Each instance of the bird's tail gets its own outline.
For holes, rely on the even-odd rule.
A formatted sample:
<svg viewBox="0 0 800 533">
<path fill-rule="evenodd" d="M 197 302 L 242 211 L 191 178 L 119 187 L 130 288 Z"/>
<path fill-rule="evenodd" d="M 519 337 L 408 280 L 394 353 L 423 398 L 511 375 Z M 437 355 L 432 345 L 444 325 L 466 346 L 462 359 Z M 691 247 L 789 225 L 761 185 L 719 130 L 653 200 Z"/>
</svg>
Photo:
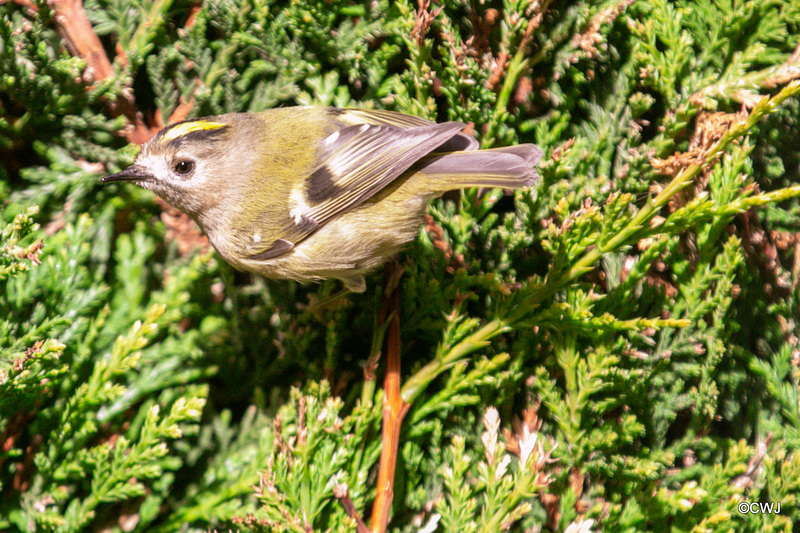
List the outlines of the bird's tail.
<svg viewBox="0 0 800 533">
<path fill-rule="evenodd" d="M 540 178 L 535 166 L 544 154 L 540 148 L 532 144 L 523 144 L 515 146 L 475 151 L 452 152 L 443 154 L 433 154 L 425 158 L 420 169 L 433 184 L 435 188 L 443 192 L 449 190 L 467 187 L 483 187 L 518 188 L 534 186 Z"/>
</svg>

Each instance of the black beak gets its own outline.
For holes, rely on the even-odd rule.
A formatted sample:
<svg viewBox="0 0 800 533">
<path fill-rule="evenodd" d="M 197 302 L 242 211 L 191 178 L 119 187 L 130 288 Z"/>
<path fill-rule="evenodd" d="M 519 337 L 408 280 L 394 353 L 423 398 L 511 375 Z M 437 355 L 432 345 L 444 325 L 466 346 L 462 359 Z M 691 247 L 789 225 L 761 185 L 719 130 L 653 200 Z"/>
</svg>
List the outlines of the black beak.
<svg viewBox="0 0 800 533">
<path fill-rule="evenodd" d="M 101 179 L 101 183 L 107 183 L 117 181 L 145 181 L 153 178 L 144 168 L 134 165 L 133 165 L 120 172 L 105 177 Z"/>
</svg>

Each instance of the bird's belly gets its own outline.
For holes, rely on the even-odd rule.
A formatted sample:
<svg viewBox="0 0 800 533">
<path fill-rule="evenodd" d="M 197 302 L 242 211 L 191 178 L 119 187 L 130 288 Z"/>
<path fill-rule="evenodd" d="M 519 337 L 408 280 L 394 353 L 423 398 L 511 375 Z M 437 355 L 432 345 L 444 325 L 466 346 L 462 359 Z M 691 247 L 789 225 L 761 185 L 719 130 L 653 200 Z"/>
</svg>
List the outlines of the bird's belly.
<svg viewBox="0 0 800 533">
<path fill-rule="evenodd" d="M 392 198 L 395 194 L 377 203 L 366 203 L 340 216 L 321 227 L 287 253 L 271 259 L 261 261 L 243 260 L 234 265 L 240 268 L 258 273 L 267 277 L 301 280 L 317 280 L 331 277 L 337 278 L 366 272 L 378 266 L 401 249 L 403 245 L 415 238 L 418 233 L 427 204 L 427 198 L 412 197 L 408 198 Z"/>
</svg>

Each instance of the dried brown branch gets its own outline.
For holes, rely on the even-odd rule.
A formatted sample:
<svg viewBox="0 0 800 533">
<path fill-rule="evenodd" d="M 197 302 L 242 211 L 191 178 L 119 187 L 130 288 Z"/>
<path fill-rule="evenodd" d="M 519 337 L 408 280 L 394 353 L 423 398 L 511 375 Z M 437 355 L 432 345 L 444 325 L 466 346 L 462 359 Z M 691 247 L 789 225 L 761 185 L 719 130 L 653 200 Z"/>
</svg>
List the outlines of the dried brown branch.
<svg viewBox="0 0 800 533">
<path fill-rule="evenodd" d="M 452 248 L 448 242 L 444 237 L 444 229 L 429 215 L 425 215 L 425 228 L 432 243 L 436 248 L 442 251 L 449 264 L 446 268 L 447 272 L 452 274 L 459 269 L 467 267 L 463 254 L 455 254 Z"/>
<path fill-rule="evenodd" d="M 708 174 L 713 171 L 713 165 L 707 161 L 708 154 L 731 127 L 747 117 L 747 110 L 743 109 L 738 113 L 711 113 L 703 112 L 698 115 L 695 121 L 695 129 L 687 151 L 681 153 L 677 152 L 665 159 L 651 158 L 650 163 L 656 173 L 673 177 L 692 165 L 703 166 L 702 174 L 695 179 L 693 189 L 685 189 L 674 195 L 669 201 L 668 208 L 672 212 L 684 205 L 689 199 L 703 191 L 706 187 L 708 180 Z M 655 194 L 661 193 L 662 184 L 654 184 L 651 188 L 651 192 Z"/>
<path fill-rule="evenodd" d="M 583 51 L 586 58 L 590 59 L 595 57 L 598 51 L 596 45 L 602 43 L 604 39 L 600 33 L 600 29 L 603 25 L 610 24 L 632 4 L 636 1 L 634 0 L 621 0 L 618 4 L 601 9 L 593 16 L 585 30 L 581 33 L 574 36 L 572 42 L 572 46 Z M 579 59 L 579 55 L 577 52 L 570 55 L 568 59 L 569 63 L 576 63 Z"/>
<path fill-rule="evenodd" d="M 87 17 L 80 0 L 49 0 L 48 4 L 54 9 L 55 19 L 66 42 L 68 48 L 72 54 L 83 59 L 87 65 L 84 75 L 88 83 L 97 82 L 113 76 L 114 70 L 104 50 Z"/>
<path fill-rule="evenodd" d="M 443 8 L 441 7 L 431 10 L 430 8 L 431 0 L 418 0 L 418 8 L 415 12 L 415 22 L 410 34 L 411 38 L 417 42 L 417 45 L 421 47 L 424 43 L 425 36 L 433 22 Z"/>
<path fill-rule="evenodd" d="M 507 50 L 502 50 L 497 57 L 492 59 L 492 73 L 486 81 L 486 87 L 490 90 L 495 90 L 496 87 L 500 85 L 505 76 L 510 60 L 509 55 Z"/>
<path fill-rule="evenodd" d="M 59 33 L 63 36 L 68 50 L 74 55 L 84 60 L 87 66 L 84 75 L 84 81 L 90 85 L 114 76 L 115 72 L 111 63 L 90 23 L 80 0 L 49 0 L 49 5 L 53 9 Z M 114 116 L 125 115 L 132 126 L 125 133 L 129 141 L 141 144 L 150 138 L 151 134 L 144 124 L 142 115 L 137 109 L 131 92 L 124 92 L 117 100 L 109 103 L 110 110 Z"/>
<path fill-rule="evenodd" d="M 749 489 L 760 476 L 763 469 L 763 461 L 767 454 L 769 445 L 773 438 L 772 433 L 768 433 L 764 439 L 759 441 L 756 446 L 756 453 L 749 461 L 745 472 L 733 479 L 729 484 L 743 490 Z"/>
<path fill-rule="evenodd" d="M 746 258 L 751 265 L 755 267 L 763 283 L 764 292 L 769 301 L 776 301 L 788 297 L 791 292 L 791 280 L 788 272 L 782 267 L 777 247 L 761 224 L 755 210 L 752 209 L 736 217 L 740 228 L 737 232 L 742 239 L 742 246 Z"/>
<path fill-rule="evenodd" d="M 356 529 L 357 533 L 369 533 L 369 529 L 362 519 L 350 497 L 349 496 L 349 489 L 347 485 L 343 483 L 341 483 L 334 486 L 333 491 L 334 496 L 338 499 L 344 508 L 347 515 L 356 521 Z"/>
</svg>

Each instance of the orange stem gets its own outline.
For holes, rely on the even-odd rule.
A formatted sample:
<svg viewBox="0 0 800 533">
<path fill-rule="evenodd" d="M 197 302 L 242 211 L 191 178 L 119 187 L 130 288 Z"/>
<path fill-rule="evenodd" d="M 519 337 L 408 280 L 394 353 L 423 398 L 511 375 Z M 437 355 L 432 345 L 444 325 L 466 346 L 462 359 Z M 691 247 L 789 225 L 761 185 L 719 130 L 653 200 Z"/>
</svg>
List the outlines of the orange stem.
<svg viewBox="0 0 800 533">
<path fill-rule="evenodd" d="M 410 406 L 403 401 L 400 393 L 401 385 L 401 349 L 399 305 L 397 286 L 399 267 L 395 264 L 393 273 L 387 268 L 387 277 L 390 281 L 387 285 L 387 292 L 381 314 L 384 321 L 388 315 L 390 322 L 386 339 L 387 367 L 384 383 L 382 446 L 377 485 L 377 492 L 372 512 L 371 525 L 371 533 L 384 533 L 388 525 L 394 493 L 393 489 L 399 446 L 399 438 L 402 421 Z"/>
</svg>

